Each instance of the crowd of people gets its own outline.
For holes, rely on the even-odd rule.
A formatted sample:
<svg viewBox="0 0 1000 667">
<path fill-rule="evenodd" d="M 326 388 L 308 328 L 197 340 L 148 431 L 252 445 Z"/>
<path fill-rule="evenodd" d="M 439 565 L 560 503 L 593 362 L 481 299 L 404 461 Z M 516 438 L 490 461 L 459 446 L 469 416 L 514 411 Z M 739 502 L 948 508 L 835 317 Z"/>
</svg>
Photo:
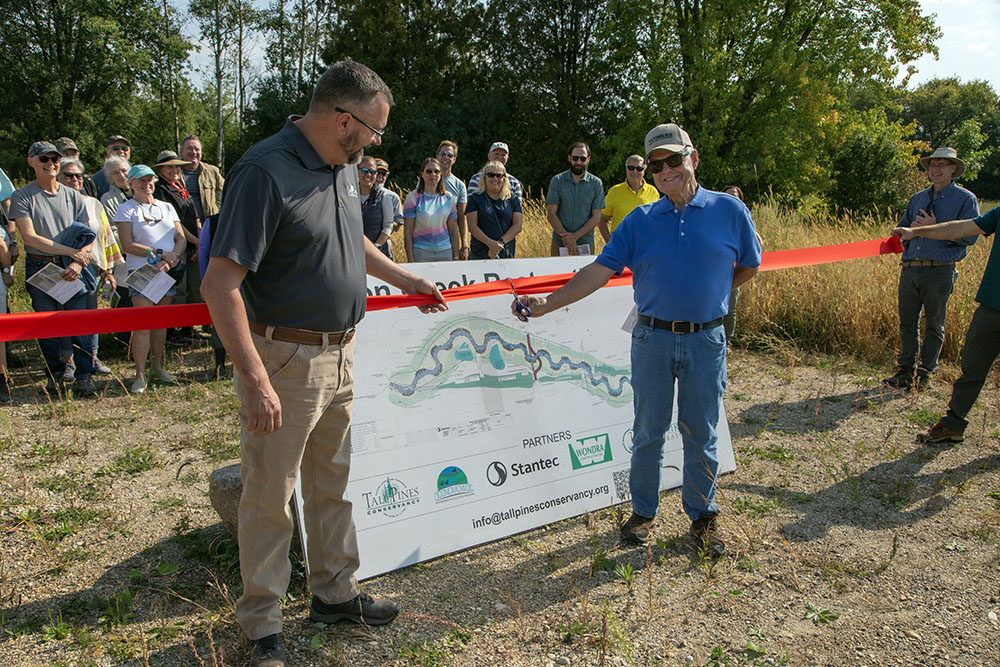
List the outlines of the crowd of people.
<svg viewBox="0 0 1000 667">
<path fill-rule="evenodd" d="M 287 505 L 300 470 L 309 553 L 310 619 L 316 622 L 391 623 L 398 614 L 396 603 L 360 592 L 356 579 L 359 557 L 351 505 L 344 497 L 350 466 L 350 418 L 355 327 L 364 313 L 365 273 L 432 301 L 419 309 L 430 314 L 448 309 L 436 285 L 393 263 L 389 237 L 402 226 L 406 260 L 413 262 L 514 257 L 522 219 L 523 185 L 506 170 L 510 148 L 502 141 L 492 144 L 483 167 L 464 184 L 453 172 L 459 146 L 446 140 L 421 165 L 414 188 L 402 199 L 384 185 L 390 169 L 386 160 L 363 155 L 366 147 L 380 144 L 394 99 L 377 73 L 351 60 L 336 63 L 318 80 L 307 114 L 291 117 L 279 132 L 251 148 L 231 170 L 224 203 L 219 169 L 203 162 L 198 137 L 185 137 L 179 154 L 162 150 L 153 166 L 130 164 L 130 143 L 120 135 L 109 137 L 104 168 L 88 177 L 71 140 L 35 142 L 27 152 L 36 179 L 11 194 L 0 233 L 0 258 L 4 289 L 10 286 L 19 237 L 24 246 L 26 280 L 55 264 L 59 279 L 82 282 L 83 289 L 62 301 L 32 282 L 26 286 L 35 311 L 96 308 L 97 292 L 117 290 L 122 302 L 142 307 L 205 298 L 212 316 L 217 373 L 231 352 L 239 398 L 243 484 L 238 535 L 243 589 L 234 611 L 250 643 L 252 665 L 285 666 L 280 600 L 290 580 L 288 550 L 293 526 Z M 711 192 L 696 180 L 700 157 L 689 134 L 674 122 L 657 125 L 645 135 L 644 153 L 627 157 L 625 180 L 605 193 L 601 180 L 587 171 L 592 151 L 583 141 L 568 147 L 568 169 L 552 178 L 545 198 L 553 255 L 593 254 L 595 229 L 606 241 L 602 252 L 560 289 L 547 296 L 521 296 L 510 310 L 525 323 L 583 299 L 626 268 L 632 269 L 636 316 L 630 339 L 635 434 L 629 477 L 633 513 L 619 528 L 623 543 L 647 544 L 660 502 L 660 458 L 670 424 L 684 423 L 681 501 L 695 543 L 714 559 L 726 553 L 715 500 L 718 466 L 716 430 L 726 381 L 726 325 L 738 287 L 757 275 L 763 247 L 738 186 Z M 941 148 L 922 160 L 932 186 L 915 194 L 895 233 L 904 243 L 899 289 L 901 347 L 897 372 L 883 382 L 890 388 L 921 390 L 936 368 L 956 265 L 979 236 L 995 234 L 1000 208 L 980 216 L 975 196 L 954 183 L 966 166 L 953 149 Z M 961 441 L 969 414 L 1000 351 L 1000 250 L 995 243 L 979 290 L 948 412 L 920 438 L 929 443 Z M 94 335 L 40 341 L 52 393 L 71 375 L 79 395 L 94 393 L 93 374 L 105 372 Z M 163 365 L 166 330 L 133 333 L 134 393 L 144 392 L 148 381 L 176 382 Z M 171 274 L 175 282 L 155 303 L 125 277 L 146 268 Z M 926 320 L 922 344 L 917 324 L 922 311 Z"/>
</svg>

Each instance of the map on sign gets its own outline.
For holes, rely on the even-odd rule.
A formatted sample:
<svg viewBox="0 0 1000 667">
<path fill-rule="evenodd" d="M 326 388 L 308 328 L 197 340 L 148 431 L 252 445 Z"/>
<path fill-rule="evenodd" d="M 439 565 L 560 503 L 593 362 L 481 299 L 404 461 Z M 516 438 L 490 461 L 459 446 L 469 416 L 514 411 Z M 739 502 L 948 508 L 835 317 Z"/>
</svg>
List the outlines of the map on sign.
<svg viewBox="0 0 1000 667">
<path fill-rule="evenodd" d="M 575 385 L 612 405 L 630 404 L 632 400 L 629 366 L 612 366 L 589 352 L 572 348 L 482 316 L 456 316 L 448 319 L 428 335 L 407 366 L 396 371 L 389 377 L 390 401 L 404 407 L 414 407 L 443 393 L 486 388 L 515 388 L 530 389 L 540 384 L 559 382 Z"/>
</svg>

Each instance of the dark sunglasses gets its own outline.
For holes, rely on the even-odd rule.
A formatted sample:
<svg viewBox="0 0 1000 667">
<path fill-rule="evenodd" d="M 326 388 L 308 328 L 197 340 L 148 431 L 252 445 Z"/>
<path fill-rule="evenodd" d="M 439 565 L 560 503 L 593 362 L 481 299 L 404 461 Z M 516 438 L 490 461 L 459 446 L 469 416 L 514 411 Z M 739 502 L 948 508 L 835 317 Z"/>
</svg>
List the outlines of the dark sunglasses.
<svg viewBox="0 0 1000 667">
<path fill-rule="evenodd" d="M 378 175 L 383 176 L 387 176 L 389 172 L 385 170 L 378 170 L 377 173 Z"/>
<path fill-rule="evenodd" d="M 492 172 L 490 173 L 486 173 L 485 175 L 489 178 L 501 179 L 505 177 L 505 174 L 501 173 L 498 173 Z"/>
<path fill-rule="evenodd" d="M 572 156 L 571 154 L 570 159 L 574 162 L 586 162 L 589 158 L 589 156 Z"/>
<path fill-rule="evenodd" d="M 42 164 L 53 163 L 57 163 L 61 161 L 61 156 L 43 155 L 37 158 Z"/>
<path fill-rule="evenodd" d="M 60 175 L 67 179 L 82 180 L 83 178 L 83 174 L 79 172 L 64 172 L 60 174 Z"/>
<path fill-rule="evenodd" d="M 441 170 L 437 169 L 426 169 L 425 168 L 424 173 L 429 174 L 439 174 Z"/>
<path fill-rule="evenodd" d="M 680 153 L 675 153 L 665 158 L 656 160 L 649 161 L 647 165 L 652 174 L 659 174 L 663 169 L 665 165 L 675 169 L 683 163 L 685 157 L 691 154 L 691 149 L 686 149 Z"/>
<path fill-rule="evenodd" d="M 640 172 L 645 170 L 645 166 L 627 165 L 627 170 L 632 171 L 638 171 Z"/>
<path fill-rule="evenodd" d="M 449 158 L 454 158 L 455 154 L 451 152 L 445 151 L 441 150 L 443 151 L 439 151 L 439 156 Z"/>
<path fill-rule="evenodd" d="M 374 169 L 370 168 L 360 168 L 359 171 L 364 174 L 369 175 L 374 175 L 378 172 Z"/>
</svg>

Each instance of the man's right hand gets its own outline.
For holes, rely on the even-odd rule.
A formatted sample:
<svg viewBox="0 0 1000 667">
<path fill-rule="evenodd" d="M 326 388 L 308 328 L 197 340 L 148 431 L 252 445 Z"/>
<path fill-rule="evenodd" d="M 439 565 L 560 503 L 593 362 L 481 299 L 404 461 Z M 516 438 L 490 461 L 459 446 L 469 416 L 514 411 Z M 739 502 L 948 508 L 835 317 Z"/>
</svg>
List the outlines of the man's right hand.
<svg viewBox="0 0 1000 667">
<path fill-rule="evenodd" d="M 561 237 L 563 244 L 567 251 L 568 255 L 575 256 L 579 254 L 579 250 L 576 242 L 578 238 L 573 234 L 566 232 Z"/>
<path fill-rule="evenodd" d="M 86 266 L 90 260 L 90 245 L 88 245 L 83 248 L 76 251 L 70 255 L 73 261 L 78 263 L 82 266 Z"/>
<path fill-rule="evenodd" d="M 248 382 L 244 384 L 242 404 L 246 414 L 246 428 L 249 433 L 262 435 L 272 433 L 281 427 L 281 408 L 280 401 L 268 380 L 265 376 L 262 380 Z"/>
<path fill-rule="evenodd" d="M 917 235 L 913 229 L 909 227 L 898 227 L 893 230 L 892 234 L 899 237 L 901 241 L 909 241 L 916 237 Z"/>
</svg>

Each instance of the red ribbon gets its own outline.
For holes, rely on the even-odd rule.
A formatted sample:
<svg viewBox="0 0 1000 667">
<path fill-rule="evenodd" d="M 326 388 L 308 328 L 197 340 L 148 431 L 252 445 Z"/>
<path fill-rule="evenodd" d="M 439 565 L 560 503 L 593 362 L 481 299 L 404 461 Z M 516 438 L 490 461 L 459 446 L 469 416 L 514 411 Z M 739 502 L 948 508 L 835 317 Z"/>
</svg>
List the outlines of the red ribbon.
<svg viewBox="0 0 1000 667">
<path fill-rule="evenodd" d="M 148 307 L 31 313 L 0 315 L 0 342 L 31 339 L 203 325 L 212 324 L 206 304 L 191 304 Z M 897 236 L 886 239 L 865 241 L 835 245 L 763 253 L 761 271 L 767 271 L 828 263 L 902 252 L 903 248 Z M 444 290 L 442 294 L 447 301 L 511 294 L 510 282 L 505 279 Z M 564 285 L 575 274 L 565 273 L 515 279 L 514 284 L 519 294 L 549 293 Z M 373 311 L 435 303 L 433 297 L 426 295 L 388 295 L 367 297 L 366 311 Z M 619 286 L 632 284 L 632 272 L 627 271 L 613 278 L 605 286 Z"/>
</svg>

